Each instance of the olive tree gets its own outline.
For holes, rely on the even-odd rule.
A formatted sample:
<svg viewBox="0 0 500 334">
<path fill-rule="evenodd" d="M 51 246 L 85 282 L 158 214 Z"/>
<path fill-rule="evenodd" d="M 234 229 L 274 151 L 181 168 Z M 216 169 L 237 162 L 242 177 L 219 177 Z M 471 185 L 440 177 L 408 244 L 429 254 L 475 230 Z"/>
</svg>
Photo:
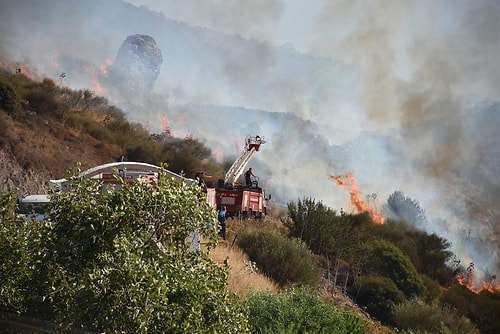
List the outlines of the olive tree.
<svg viewBox="0 0 500 334">
<path fill-rule="evenodd" d="M 12 274 L 23 273 L 17 280 L 17 285 L 1 291 L 0 299 L 3 309 L 51 321 L 63 328 L 83 329 L 98 332 L 144 333 L 148 332 L 191 333 L 217 332 L 238 333 L 248 331 L 247 319 L 238 300 L 226 290 L 228 270 L 211 261 L 207 252 L 217 243 L 217 236 L 214 211 L 206 203 L 198 188 L 168 177 L 161 171 L 157 182 L 150 183 L 136 182 L 127 186 L 124 181 L 122 191 L 100 194 L 96 182 L 74 177 L 68 192 L 54 194 L 49 205 L 49 221 L 24 223 L 24 232 L 17 243 L 12 242 L 16 234 L 3 234 L 15 247 L 28 249 Z M 193 250 L 190 238 L 195 231 L 203 236 L 207 250 Z M 0 255 L 2 264 L 9 254 L 3 250 Z M 13 278 L 2 275 L 3 285 Z M 6 306 L 6 295 L 12 302 Z M 16 224 L 11 224 L 13 230 Z"/>
</svg>

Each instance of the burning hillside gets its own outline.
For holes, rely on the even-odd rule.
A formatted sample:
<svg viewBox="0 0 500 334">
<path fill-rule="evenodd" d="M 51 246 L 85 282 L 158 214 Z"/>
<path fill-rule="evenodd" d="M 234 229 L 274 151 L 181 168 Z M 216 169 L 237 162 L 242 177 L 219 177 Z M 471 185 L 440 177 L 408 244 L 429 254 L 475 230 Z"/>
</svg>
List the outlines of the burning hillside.
<svg viewBox="0 0 500 334">
<path fill-rule="evenodd" d="M 465 270 L 458 274 L 457 279 L 460 284 L 466 287 L 471 291 L 477 294 L 487 291 L 491 293 L 500 293 L 500 282 L 497 281 L 497 275 L 495 274 L 486 273 L 483 277 L 479 277 L 474 262 L 471 261 Z"/>
</svg>

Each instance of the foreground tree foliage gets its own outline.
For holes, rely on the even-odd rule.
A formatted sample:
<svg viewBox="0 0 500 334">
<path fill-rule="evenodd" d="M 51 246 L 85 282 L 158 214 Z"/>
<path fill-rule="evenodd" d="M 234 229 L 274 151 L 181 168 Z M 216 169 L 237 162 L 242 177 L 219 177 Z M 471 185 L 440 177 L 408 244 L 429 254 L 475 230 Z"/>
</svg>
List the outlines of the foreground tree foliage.
<svg viewBox="0 0 500 334">
<path fill-rule="evenodd" d="M 0 306 L 2 310 L 51 321 L 62 328 L 84 329 L 95 332 L 150 333 L 166 332 L 173 333 L 239 333 L 247 331 L 247 319 L 238 301 L 226 292 L 227 270 L 213 262 L 204 251 L 193 251 L 191 241 L 194 230 L 206 237 L 208 250 L 215 245 L 218 236 L 212 227 L 215 218 L 212 210 L 200 196 L 199 189 L 160 174 L 158 183 L 147 184 L 139 182 L 123 187 L 122 191 L 99 194 L 95 182 L 75 178 L 70 192 L 54 194 L 50 207 L 50 220 L 22 222 L 11 216 L 2 218 L 0 248 Z"/>
</svg>

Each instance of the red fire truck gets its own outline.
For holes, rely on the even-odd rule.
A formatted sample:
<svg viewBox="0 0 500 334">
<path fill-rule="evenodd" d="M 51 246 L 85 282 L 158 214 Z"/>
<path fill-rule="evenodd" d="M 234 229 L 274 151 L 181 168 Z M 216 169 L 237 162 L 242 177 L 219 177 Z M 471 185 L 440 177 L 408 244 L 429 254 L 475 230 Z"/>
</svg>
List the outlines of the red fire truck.
<svg viewBox="0 0 500 334">
<path fill-rule="evenodd" d="M 259 136 L 248 136 L 245 140 L 245 146 L 242 152 L 226 174 L 224 180 L 219 180 L 216 190 L 216 201 L 217 209 L 225 205 L 227 215 L 234 217 L 247 217 L 262 218 L 266 212 L 266 199 L 265 190 L 259 186 L 257 179 L 252 180 L 251 185 L 244 185 L 238 182 L 239 177 L 240 177 L 249 161 L 265 142 L 264 138 Z"/>
</svg>

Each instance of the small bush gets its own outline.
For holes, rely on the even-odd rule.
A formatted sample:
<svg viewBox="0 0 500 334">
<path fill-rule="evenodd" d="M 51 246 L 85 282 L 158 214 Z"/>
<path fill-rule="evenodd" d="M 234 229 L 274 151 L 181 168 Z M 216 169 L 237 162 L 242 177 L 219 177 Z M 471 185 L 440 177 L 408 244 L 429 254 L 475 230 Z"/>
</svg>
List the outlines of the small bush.
<svg viewBox="0 0 500 334">
<path fill-rule="evenodd" d="M 111 120 L 106 122 L 105 124 L 106 128 L 115 133 L 116 136 L 121 138 L 123 136 L 130 136 L 130 135 L 132 131 L 132 127 L 130 123 L 126 121 L 122 120 L 112 119 Z"/>
<path fill-rule="evenodd" d="M 316 295 L 303 289 L 293 291 L 287 291 L 276 294 L 269 292 L 261 292 L 250 295 L 246 300 L 246 304 L 249 314 L 249 322 L 253 328 L 252 333 L 344 333 L 348 334 L 364 333 L 365 329 L 361 326 L 357 317 L 351 314 L 337 310 L 334 306 L 324 301 Z"/>
<path fill-rule="evenodd" d="M 395 283 L 390 278 L 379 276 L 373 275 L 375 276 L 369 276 L 361 277 L 355 289 L 357 290 L 355 292 L 357 296 L 356 301 L 358 304 L 365 307 L 367 312 L 378 319 L 383 323 L 388 324 L 392 324 L 392 306 L 403 302 L 406 300 L 403 292 L 399 290 Z"/>
<path fill-rule="evenodd" d="M 441 287 L 438 282 L 432 279 L 425 275 L 421 275 L 425 288 L 425 301 L 429 303 L 430 303 L 434 300 L 438 300 L 442 293 L 441 288 Z"/>
<path fill-rule="evenodd" d="M 61 120 L 66 110 L 66 107 L 56 99 L 55 93 L 47 90 L 44 86 L 37 86 L 29 90 L 25 98 L 29 102 L 29 106 L 30 110 L 36 112 L 41 115 L 50 116 Z"/>
<path fill-rule="evenodd" d="M 440 303 L 453 308 L 459 315 L 466 316 L 474 321 L 481 333 L 500 333 L 500 294 L 483 291 L 477 294 L 455 281 L 443 294 L 440 299 Z"/>
<path fill-rule="evenodd" d="M 139 161 L 147 163 L 155 164 L 159 164 L 161 160 L 161 152 L 159 146 L 152 142 L 148 143 L 146 142 L 142 142 L 133 145 L 129 147 L 126 147 L 126 159 L 129 161 Z"/>
<path fill-rule="evenodd" d="M 444 307 L 434 304 L 428 304 L 413 302 L 407 302 L 393 307 L 393 315 L 394 323 L 399 329 L 435 333 L 452 333 L 460 334 L 479 333 L 473 325 L 468 318 L 460 316 L 454 311 L 448 307 Z"/>
<path fill-rule="evenodd" d="M 364 270 L 372 274 L 390 278 L 405 295 L 408 298 L 418 297 L 423 295 L 426 291 L 423 280 L 408 257 L 396 246 L 390 242 L 379 240 L 366 243 L 366 254 L 370 254 L 370 258 L 365 265 Z"/>
<path fill-rule="evenodd" d="M 12 85 L 7 82 L 0 81 L 0 108 L 6 111 L 9 115 L 13 115 L 17 110 L 20 104 L 18 95 Z"/>
<path fill-rule="evenodd" d="M 271 231 L 251 229 L 245 229 L 238 236 L 237 242 L 239 247 L 249 256 L 250 260 L 254 261 L 261 270 L 275 280 L 280 286 L 293 285 L 314 285 L 318 283 L 319 279 L 319 273 L 317 268 L 306 245 L 298 239 L 289 239 L 275 231 Z"/>
<path fill-rule="evenodd" d="M 93 137 L 98 140 L 103 141 L 111 142 L 112 138 L 112 135 L 107 129 L 100 125 L 96 123 L 89 123 L 89 125 L 86 129 L 87 133 Z"/>
<path fill-rule="evenodd" d="M 8 144 L 11 140 L 10 130 L 7 124 L 5 118 L 4 120 L 4 115 L 0 115 L 0 148 L 2 148 Z"/>
<path fill-rule="evenodd" d="M 88 119 L 84 116 L 74 112 L 70 112 L 65 115 L 65 124 L 69 127 L 78 130 L 83 130 L 88 124 Z"/>
</svg>

